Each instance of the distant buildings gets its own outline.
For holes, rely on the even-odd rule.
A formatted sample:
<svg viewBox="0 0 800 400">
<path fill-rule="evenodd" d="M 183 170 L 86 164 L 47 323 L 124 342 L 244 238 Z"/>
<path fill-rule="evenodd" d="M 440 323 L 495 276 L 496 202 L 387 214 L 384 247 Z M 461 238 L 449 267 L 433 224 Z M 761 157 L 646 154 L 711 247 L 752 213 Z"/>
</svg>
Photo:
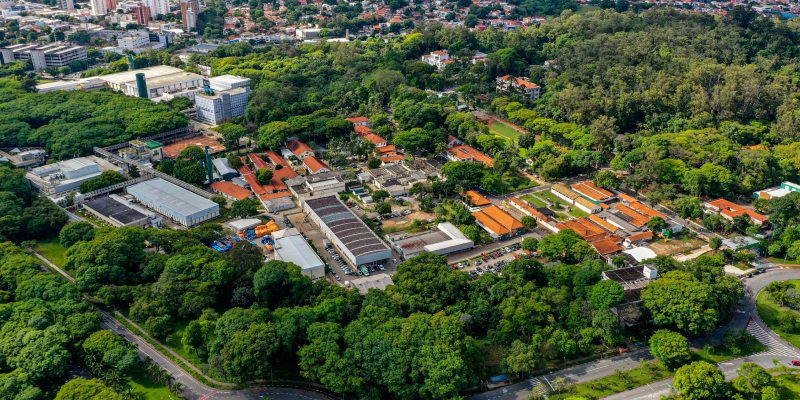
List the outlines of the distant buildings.
<svg viewBox="0 0 800 400">
<path fill-rule="evenodd" d="M 220 123 L 233 117 L 243 115 L 250 95 L 250 79 L 229 75 L 209 78 L 209 87 L 201 92 L 197 93 L 195 97 L 196 115 L 197 119 L 204 122 L 215 125 Z"/>
<path fill-rule="evenodd" d="M 74 10 L 74 4 L 73 0 L 58 0 L 57 2 L 57 6 L 60 10 L 69 11 Z"/>
<path fill-rule="evenodd" d="M 129 31 L 117 37 L 118 48 L 122 50 L 128 50 L 138 54 L 143 51 L 152 49 L 149 32 L 146 30 L 132 30 L 134 31 Z"/>
<path fill-rule="evenodd" d="M 540 96 L 540 87 L 534 83 L 525 78 L 520 78 L 507 75 L 496 78 L 496 87 L 497 91 L 505 92 L 518 91 L 522 93 L 531 100 L 537 100 Z"/>
<path fill-rule="evenodd" d="M 159 15 L 167 14 L 170 13 L 169 0 L 144 0 L 144 5 L 149 8 L 151 18 L 155 18 Z"/>
<path fill-rule="evenodd" d="M 315 40 L 320 38 L 321 29 L 317 28 L 305 28 L 301 29 L 295 29 L 295 37 L 299 40 L 303 41 L 308 40 Z"/>
<path fill-rule="evenodd" d="M 704 203 L 704 209 L 708 212 L 717 213 L 726 220 L 730 221 L 739 216 L 747 216 L 754 225 L 761 226 L 768 221 L 768 217 L 743 206 L 737 204 L 724 199 L 718 199 Z"/>
<path fill-rule="evenodd" d="M 180 0 L 180 8 L 183 28 L 187 31 L 191 31 L 196 29 L 197 25 L 197 19 L 200 13 L 200 6 L 198 0 Z"/>
<path fill-rule="evenodd" d="M 448 143 L 447 158 L 452 161 L 461 161 L 480 162 L 490 168 L 493 166 L 493 159 L 480 151 L 470 146 L 465 144 L 457 138 L 451 135 L 448 139 Z"/>
<path fill-rule="evenodd" d="M 151 20 L 151 13 L 150 9 L 147 5 L 139 3 L 132 9 L 132 13 L 137 24 L 146 26 Z"/>
<path fill-rule="evenodd" d="M 77 190 L 83 182 L 98 176 L 104 171 L 109 170 L 121 172 L 121 168 L 103 159 L 93 156 L 75 158 L 34 168 L 26 173 L 26 177 L 37 190 L 45 195 L 60 195 Z"/>
<path fill-rule="evenodd" d="M 421 57 L 421 61 L 438 69 L 444 69 L 446 66 L 454 61 L 446 51 L 440 51 L 434 51 Z"/>
<path fill-rule="evenodd" d="M 792 182 L 786 181 L 787 182 L 782 182 L 780 186 L 756 192 L 753 193 L 753 196 L 758 199 L 764 199 L 768 200 L 776 198 L 784 197 L 792 192 L 800 192 L 800 185 Z"/>
<path fill-rule="evenodd" d="M 9 46 L 4 48 L 0 48 L 0 65 L 21 60 L 31 60 L 34 70 L 39 71 L 46 68 L 63 67 L 68 65 L 73 62 L 87 59 L 87 52 L 84 47 L 61 43 L 46 44 L 48 45 L 28 44 L 20 44 Z"/>
</svg>

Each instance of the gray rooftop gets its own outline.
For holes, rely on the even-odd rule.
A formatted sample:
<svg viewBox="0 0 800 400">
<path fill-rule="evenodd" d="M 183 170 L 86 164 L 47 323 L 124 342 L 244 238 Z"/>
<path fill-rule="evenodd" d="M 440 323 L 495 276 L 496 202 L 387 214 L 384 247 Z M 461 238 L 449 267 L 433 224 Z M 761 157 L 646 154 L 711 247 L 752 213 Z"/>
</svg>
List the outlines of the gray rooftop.
<svg viewBox="0 0 800 400">
<path fill-rule="evenodd" d="M 186 216 L 205 211 L 211 208 L 219 208 L 217 204 L 205 198 L 180 187 L 161 178 L 156 178 L 127 187 L 128 192 L 136 197 L 141 201 L 157 204 L 164 209 L 173 211 L 177 214 Z"/>
<path fill-rule="evenodd" d="M 390 250 L 386 244 L 360 219 L 337 198 L 334 196 L 328 196 L 319 198 L 311 199 L 304 201 L 308 205 L 349 250 L 355 257 L 377 252 Z"/>
<path fill-rule="evenodd" d="M 291 235 L 276 239 L 274 249 L 277 255 L 280 260 L 293 263 L 305 270 L 306 269 L 324 266 L 323 262 L 317 254 L 302 235 Z"/>
</svg>

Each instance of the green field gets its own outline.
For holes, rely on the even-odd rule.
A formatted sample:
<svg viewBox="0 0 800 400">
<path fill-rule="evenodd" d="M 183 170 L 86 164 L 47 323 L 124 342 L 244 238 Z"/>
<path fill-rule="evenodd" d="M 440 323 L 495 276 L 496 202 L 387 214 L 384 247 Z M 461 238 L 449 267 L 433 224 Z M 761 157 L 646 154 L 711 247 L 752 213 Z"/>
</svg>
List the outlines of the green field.
<svg viewBox="0 0 800 400">
<path fill-rule="evenodd" d="M 537 197 L 533 195 L 528 194 L 526 195 L 521 196 L 522 199 L 527 201 L 537 207 L 547 207 L 547 206 L 542 200 Z"/>
<path fill-rule="evenodd" d="M 224 381 L 224 378 L 215 373 L 208 368 L 208 362 L 195 351 L 192 349 L 185 347 L 182 342 L 183 333 L 189 323 L 185 321 L 173 321 L 174 333 L 169 336 L 163 342 L 164 345 L 174 351 L 187 361 L 194 365 L 202 371 L 208 376 L 214 379 Z"/>
<path fill-rule="evenodd" d="M 800 334 L 794 334 L 785 332 L 779 328 L 779 316 L 785 313 L 798 313 L 786 307 L 781 306 L 775 302 L 767 292 L 762 290 L 758 295 L 756 299 L 756 304 L 758 312 L 763 321 L 774 331 L 780 336 L 795 346 L 800 346 Z M 800 280 L 792 280 L 790 281 L 796 288 L 800 289 Z"/>
<path fill-rule="evenodd" d="M 569 212 L 570 215 L 575 218 L 581 218 L 589 216 L 589 213 L 586 212 L 580 209 L 575 206 L 570 206 L 571 210 Z"/>
<path fill-rule="evenodd" d="M 58 266 L 63 267 L 65 263 L 65 255 L 66 249 L 59 242 L 57 238 L 38 241 L 34 247 L 34 250 L 42 255 Z"/>
<path fill-rule="evenodd" d="M 165 385 L 154 382 L 143 369 L 138 369 L 128 381 L 128 385 L 132 388 L 134 392 L 142 394 L 144 399 L 151 400 L 166 400 L 179 399 Z"/>
<path fill-rule="evenodd" d="M 490 133 L 503 137 L 517 143 L 520 133 L 512 127 L 500 121 L 496 121 L 488 125 Z"/>
</svg>

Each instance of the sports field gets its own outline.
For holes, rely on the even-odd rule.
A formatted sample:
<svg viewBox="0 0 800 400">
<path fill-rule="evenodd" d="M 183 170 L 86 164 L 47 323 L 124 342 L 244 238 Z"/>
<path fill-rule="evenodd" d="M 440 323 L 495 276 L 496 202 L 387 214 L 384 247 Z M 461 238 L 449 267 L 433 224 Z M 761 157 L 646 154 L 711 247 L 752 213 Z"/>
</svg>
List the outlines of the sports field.
<svg viewBox="0 0 800 400">
<path fill-rule="evenodd" d="M 488 125 L 490 133 L 503 137 L 507 139 L 511 140 L 516 143 L 520 134 L 519 132 L 512 127 L 502 122 L 498 121 L 495 121 Z"/>
</svg>

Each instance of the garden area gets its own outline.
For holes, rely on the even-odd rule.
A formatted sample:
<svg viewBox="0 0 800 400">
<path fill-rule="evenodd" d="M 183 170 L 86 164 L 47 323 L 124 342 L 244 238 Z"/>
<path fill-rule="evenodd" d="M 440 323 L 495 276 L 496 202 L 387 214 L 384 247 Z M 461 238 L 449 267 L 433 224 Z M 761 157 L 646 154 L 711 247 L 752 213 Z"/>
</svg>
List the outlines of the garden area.
<svg viewBox="0 0 800 400">
<path fill-rule="evenodd" d="M 34 250 L 58 266 L 63 267 L 65 263 L 65 256 L 66 248 L 60 244 L 58 237 L 45 239 L 36 242 L 36 243 L 33 247 Z"/>
<path fill-rule="evenodd" d="M 494 121 L 488 124 L 489 132 L 493 134 L 504 138 L 515 143 L 517 142 L 520 135 L 520 132 L 515 129 L 511 126 L 505 123 L 498 120 L 494 120 Z"/>
<path fill-rule="evenodd" d="M 791 280 L 780 282 L 773 282 L 760 292 L 756 298 L 756 305 L 759 315 L 762 319 L 773 331 L 796 347 L 800 345 L 800 313 L 797 311 L 800 306 L 800 280 Z"/>
</svg>

